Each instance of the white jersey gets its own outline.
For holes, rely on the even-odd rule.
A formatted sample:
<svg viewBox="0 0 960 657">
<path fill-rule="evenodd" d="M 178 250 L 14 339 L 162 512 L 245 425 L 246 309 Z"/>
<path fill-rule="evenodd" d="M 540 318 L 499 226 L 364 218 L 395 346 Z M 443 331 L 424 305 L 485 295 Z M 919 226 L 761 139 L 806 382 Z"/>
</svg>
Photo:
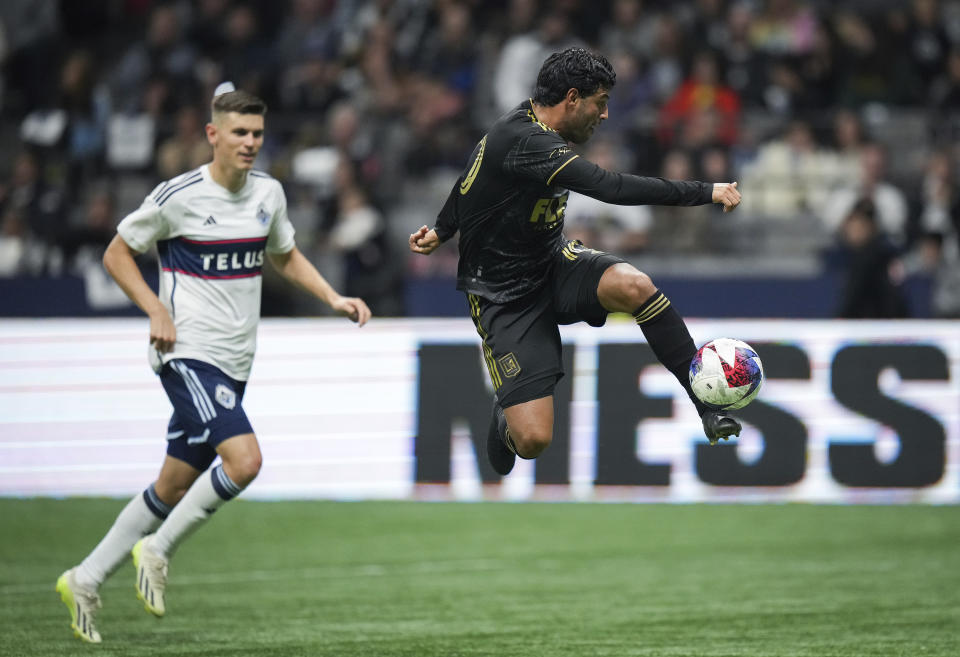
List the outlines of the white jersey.
<svg viewBox="0 0 960 657">
<path fill-rule="evenodd" d="M 143 252 L 156 242 L 160 260 L 159 296 L 173 319 L 176 329 L 176 341 L 172 351 L 161 355 L 151 348 L 151 364 L 158 370 L 162 362 L 175 358 L 192 358 L 213 364 L 235 379 L 248 380 L 256 347 L 256 331 L 259 320 L 264 253 L 286 253 L 294 248 L 294 230 L 287 216 L 286 200 L 280 183 L 263 172 L 251 171 L 243 188 L 234 194 L 212 180 L 208 164 L 157 186 L 138 209 L 124 218 L 117 228 L 120 236 L 134 251 Z"/>
</svg>

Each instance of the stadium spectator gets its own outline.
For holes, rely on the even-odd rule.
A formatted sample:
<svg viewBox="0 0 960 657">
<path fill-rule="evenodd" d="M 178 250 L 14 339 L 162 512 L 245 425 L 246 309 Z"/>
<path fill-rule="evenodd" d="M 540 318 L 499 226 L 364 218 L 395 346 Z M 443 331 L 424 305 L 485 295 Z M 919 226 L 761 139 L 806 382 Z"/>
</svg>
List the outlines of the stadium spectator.
<svg viewBox="0 0 960 657">
<path fill-rule="evenodd" d="M 735 2 L 728 10 L 724 32 L 726 36 L 717 51 L 722 56 L 726 82 L 742 101 L 745 106 L 756 107 L 763 105 L 767 81 L 766 57 L 755 48 L 750 36 L 750 30 L 754 17 L 752 4 L 745 2 Z"/>
<path fill-rule="evenodd" d="M 184 105 L 177 113 L 175 121 L 175 133 L 161 143 L 157 151 L 156 162 L 157 173 L 165 180 L 180 174 L 195 169 L 210 159 L 210 147 L 203 135 L 200 111 L 194 105 Z"/>
<path fill-rule="evenodd" d="M 800 120 L 794 120 L 789 123 L 780 138 L 770 140 L 761 146 L 755 159 L 743 168 L 741 179 L 745 188 L 751 191 L 744 199 L 744 207 L 750 213 L 781 221 L 789 221 L 798 214 L 820 213 L 826 203 L 830 188 L 835 182 L 836 159 L 817 144 L 810 123 Z"/>
<path fill-rule="evenodd" d="M 920 182 L 913 205 L 911 216 L 915 218 L 915 225 L 911 226 L 911 236 L 933 233 L 950 236 L 960 234 L 960 191 L 957 187 L 954 167 L 948 151 L 938 150 L 931 153 L 927 160 L 924 175 Z"/>
<path fill-rule="evenodd" d="M 658 252 L 689 253 L 706 251 L 709 237 L 707 233 L 710 215 L 708 206 L 681 207 L 669 206 L 655 206 L 650 209 L 652 221 L 649 233 L 649 243 Z M 660 175 L 669 180 L 681 180 L 692 179 L 695 173 L 693 161 L 689 153 L 680 149 L 674 149 L 667 152 L 664 158 Z"/>
<path fill-rule="evenodd" d="M 174 6 L 162 4 L 152 9 L 144 41 L 134 41 L 121 56 L 111 76 L 111 88 L 115 106 L 120 112 L 135 112 L 144 110 L 144 99 L 152 82 L 158 80 L 165 81 L 170 95 L 177 99 L 193 97 L 196 91 L 195 69 L 197 61 L 197 50 L 185 37 L 181 20 Z"/>
<path fill-rule="evenodd" d="M 177 546 L 224 504 L 240 493 L 259 474 L 261 459 L 259 444 L 241 404 L 254 355 L 261 294 L 261 269 L 266 257 L 286 279 L 362 326 L 371 315 L 363 300 L 340 296 L 297 249 L 286 213 L 286 200 L 279 182 L 251 168 L 263 141 L 265 104 L 259 99 L 242 91 L 224 90 L 214 98 L 207 136 L 214 150 L 211 164 L 157 186 L 140 208 L 123 219 L 103 258 L 103 264 L 124 291 L 150 318 L 151 362 L 174 408 L 168 430 L 166 456 L 156 481 L 129 502 L 100 543 L 80 564 L 62 573 L 55 586 L 70 613 L 74 634 L 85 642 L 101 643 L 95 621 L 100 605 L 98 590 L 132 550 L 138 595 L 148 613 L 164 616 L 168 563 Z M 158 243 L 163 271 L 159 294 L 154 294 L 143 278 L 133 257 Z M 222 463 L 208 470 L 218 455 Z"/>
<path fill-rule="evenodd" d="M 690 74 L 673 96 L 667 100 L 660 113 L 659 124 L 660 141 L 667 146 L 677 143 L 698 147 L 718 142 L 728 146 L 736 142 L 740 113 L 740 100 L 731 88 L 721 82 L 716 53 L 701 50 L 695 57 L 691 66 Z"/>
<path fill-rule="evenodd" d="M 228 13 L 225 28 L 226 43 L 221 61 L 219 79 L 228 79 L 235 80 L 238 86 L 270 102 L 275 98 L 276 81 L 273 74 L 276 64 L 273 51 L 261 32 L 263 23 L 258 18 L 251 6 L 240 4 L 233 7 Z"/>
<path fill-rule="evenodd" d="M 514 106 L 517 98 L 528 97 L 532 93 L 538 65 L 552 52 L 558 51 L 570 46 L 582 44 L 581 40 L 572 33 L 569 17 L 561 10 L 555 8 L 542 17 L 534 30 L 511 37 L 503 44 L 494 74 L 492 87 L 498 113 L 506 112 Z"/>
<path fill-rule="evenodd" d="M 902 52 L 906 54 L 904 65 L 910 67 L 902 73 L 904 84 L 909 85 L 910 101 L 921 104 L 925 103 L 930 96 L 931 85 L 944 68 L 952 45 L 942 22 L 938 0 L 911 0 L 909 7 L 910 11 L 903 22 L 902 34 L 896 34 L 898 46 L 902 44 Z M 899 26 L 894 26 L 895 32 L 900 32 Z M 898 16 L 900 12 L 894 12 L 894 16 Z"/>
<path fill-rule="evenodd" d="M 106 248 L 116 231 L 115 205 L 113 196 L 105 184 L 101 183 L 90 186 L 78 224 L 67 229 L 58 241 L 63 255 L 65 266 L 74 271 L 81 271 L 91 266 L 100 268 L 103 255 Z"/>
<path fill-rule="evenodd" d="M 41 163 L 37 155 L 32 150 L 21 150 L 14 159 L 12 174 L 8 180 L 0 185 L 0 211 L 4 216 L 13 212 L 17 218 L 14 223 L 19 223 L 23 227 L 13 232 L 19 234 L 25 234 L 35 239 L 52 251 L 66 225 L 65 199 L 62 188 L 48 183 L 42 174 Z"/>
<path fill-rule="evenodd" d="M 613 55 L 617 53 L 629 53 L 640 61 L 648 60 L 657 55 L 654 49 L 656 28 L 659 17 L 656 13 L 645 8 L 642 0 L 613 0 L 610 19 L 601 30 L 599 37 L 599 47 L 602 51 Z"/>
<path fill-rule="evenodd" d="M 879 142 L 870 142 L 861 148 L 860 176 L 856 183 L 843 186 L 835 190 L 826 198 L 821 215 L 827 232 L 836 232 L 859 200 L 865 198 L 872 200 L 875 209 L 875 218 L 879 230 L 896 245 L 904 246 L 907 236 L 907 207 L 905 195 L 898 187 L 886 180 L 887 149 Z"/>
<path fill-rule="evenodd" d="M 839 241 L 833 254 L 829 256 L 833 263 L 841 271 L 844 281 L 836 317 L 848 319 L 879 319 L 902 318 L 908 316 L 907 304 L 898 280 L 896 251 L 880 230 L 873 202 L 866 197 L 856 201 L 844 219 L 840 228 Z"/>
</svg>

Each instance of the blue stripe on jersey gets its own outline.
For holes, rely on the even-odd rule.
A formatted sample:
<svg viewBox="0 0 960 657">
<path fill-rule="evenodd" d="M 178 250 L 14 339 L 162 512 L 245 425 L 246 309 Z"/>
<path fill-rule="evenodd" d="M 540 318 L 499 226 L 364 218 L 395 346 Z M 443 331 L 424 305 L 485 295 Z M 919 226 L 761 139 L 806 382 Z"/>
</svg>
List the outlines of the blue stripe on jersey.
<svg viewBox="0 0 960 657">
<path fill-rule="evenodd" d="M 202 178 L 202 172 L 199 168 L 193 171 L 183 174 L 165 182 L 153 195 L 154 200 L 159 203 L 160 197 L 164 196 L 167 191 L 171 191 L 171 186 L 176 187 L 186 182 L 194 180 L 199 176 Z"/>
<path fill-rule="evenodd" d="M 179 237 L 157 242 L 162 270 L 208 279 L 229 279 L 253 277 L 261 275 L 264 259 L 264 253 L 267 237 L 226 240 L 200 241 Z"/>
<path fill-rule="evenodd" d="M 263 172 L 258 171 L 254 170 L 249 171 L 249 175 L 260 178 L 268 179 L 272 179 L 272 176 Z"/>
<path fill-rule="evenodd" d="M 190 186 L 203 182 L 202 175 L 190 182 L 182 184 L 167 191 L 157 202 L 160 207 L 171 197 L 176 193 Z"/>
</svg>

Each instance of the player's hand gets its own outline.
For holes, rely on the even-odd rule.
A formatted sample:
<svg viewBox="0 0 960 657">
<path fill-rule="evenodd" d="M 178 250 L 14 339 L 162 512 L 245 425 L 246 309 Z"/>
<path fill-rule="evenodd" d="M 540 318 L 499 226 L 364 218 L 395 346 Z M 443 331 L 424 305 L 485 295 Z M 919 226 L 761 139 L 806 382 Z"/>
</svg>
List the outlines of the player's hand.
<svg viewBox="0 0 960 657">
<path fill-rule="evenodd" d="M 169 314 L 165 308 L 161 308 L 150 315 L 150 343 L 158 352 L 165 353 L 172 350 L 176 340 L 176 329 L 172 320 Z"/>
<path fill-rule="evenodd" d="M 366 303 L 361 298 L 347 297 L 339 297 L 331 303 L 331 308 L 339 314 L 348 318 L 359 326 L 363 326 L 370 319 L 372 314 Z"/>
<path fill-rule="evenodd" d="M 425 255 L 432 253 L 441 243 L 434 229 L 429 229 L 425 224 L 416 232 L 410 235 L 409 239 L 409 243 L 411 251 Z"/>
<path fill-rule="evenodd" d="M 738 182 L 731 183 L 715 183 L 713 187 L 712 196 L 713 203 L 718 203 L 723 204 L 723 212 L 731 212 L 741 202 L 741 195 L 737 188 Z"/>
</svg>

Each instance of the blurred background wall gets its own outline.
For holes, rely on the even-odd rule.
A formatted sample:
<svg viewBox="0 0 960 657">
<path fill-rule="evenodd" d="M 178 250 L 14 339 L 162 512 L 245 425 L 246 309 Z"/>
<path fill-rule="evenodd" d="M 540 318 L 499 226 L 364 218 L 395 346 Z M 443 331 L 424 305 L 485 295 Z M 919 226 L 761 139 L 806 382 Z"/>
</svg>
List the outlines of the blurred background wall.
<svg viewBox="0 0 960 657">
<path fill-rule="evenodd" d="M 300 247 L 338 288 L 366 299 L 378 316 L 463 315 L 466 305 L 453 288 L 457 249 L 451 244 L 427 259 L 406 252 L 406 234 L 432 220 L 475 143 L 499 114 L 529 96 L 537 70 L 548 53 L 575 44 L 600 50 L 619 73 L 608 120 L 582 152 L 605 167 L 647 175 L 740 182 L 744 203 L 726 216 L 714 208 L 613 208 L 573 195 L 566 216 L 568 235 L 631 260 L 652 275 L 686 315 L 697 317 L 919 318 L 960 316 L 960 192 L 957 174 L 960 96 L 960 2 L 953 0 L 483 0 L 98 0 L 3 0 L 0 11 L 0 316 L 77 316 L 137 314 L 103 273 L 98 260 L 115 227 L 157 183 L 206 162 L 211 155 L 203 134 L 213 87 L 226 79 L 268 101 L 268 135 L 257 166 L 284 182 Z M 264 310 L 266 315 L 319 315 L 325 309 L 266 276 Z M 155 278 L 155 262 L 142 262 L 147 275 Z"/>
</svg>

